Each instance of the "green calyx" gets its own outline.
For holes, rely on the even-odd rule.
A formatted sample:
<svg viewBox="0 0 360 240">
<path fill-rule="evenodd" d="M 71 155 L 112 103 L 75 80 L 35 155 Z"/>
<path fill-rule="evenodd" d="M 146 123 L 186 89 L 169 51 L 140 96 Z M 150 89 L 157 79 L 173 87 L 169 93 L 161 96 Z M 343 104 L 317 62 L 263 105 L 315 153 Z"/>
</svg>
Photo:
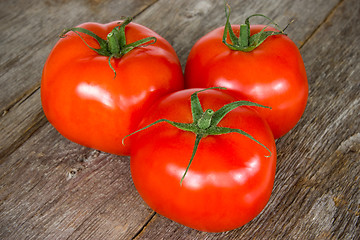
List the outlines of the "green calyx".
<svg viewBox="0 0 360 240">
<path fill-rule="evenodd" d="M 229 5 L 225 3 L 225 14 L 227 18 L 224 31 L 222 42 L 231 49 L 234 50 L 246 52 L 250 52 L 259 46 L 269 37 L 275 35 L 286 35 L 284 32 L 286 28 L 282 30 L 280 28 L 275 22 L 266 16 L 261 14 L 254 14 L 245 19 L 245 24 L 240 24 L 240 33 L 238 38 L 234 33 L 229 20 L 231 10 Z M 278 31 L 265 31 L 266 27 L 261 30 L 260 32 L 250 36 L 250 18 L 254 17 L 259 16 L 264 18 L 270 21 Z M 227 40 L 228 35 L 229 35 L 231 43 L 228 43 Z"/>
<path fill-rule="evenodd" d="M 204 91 L 211 89 L 226 89 L 219 87 L 213 87 L 197 91 L 191 95 L 191 109 L 192 113 L 193 121 L 192 123 L 180 123 L 172 121 L 165 119 L 161 119 L 154 122 L 124 137 L 122 141 L 123 145 L 126 138 L 134 134 L 144 130 L 154 125 L 162 122 L 166 122 L 179 129 L 185 131 L 193 132 L 196 136 L 195 142 L 192 154 L 188 165 L 181 179 L 180 184 L 181 185 L 187 173 L 194 158 L 199 144 L 201 139 L 207 136 L 214 135 L 220 135 L 230 133 L 237 133 L 241 134 L 254 141 L 266 149 L 269 153 L 267 157 L 271 157 L 271 151 L 264 145 L 243 130 L 217 126 L 222 119 L 230 112 L 236 108 L 242 106 L 253 106 L 267 108 L 271 108 L 259 104 L 247 101 L 236 101 L 228 104 L 216 111 L 209 109 L 203 111 L 201 104 L 198 97 L 198 93 Z"/>
<path fill-rule="evenodd" d="M 140 47 L 144 47 L 155 43 L 157 39 L 154 37 L 148 37 L 137 41 L 132 43 L 127 44 L 126 39 L 125 31 L 125 27 L 132 21 L 132 17 L 127 17 L 120 25 L 116 27 L 107 35 L 107 40 L 103 39 L 91 31 L 83 28 L 77 27 L 66 29 L 63 32 L 60 36 L 61 38 L 66 36 L 66 32 L 67 33 L 71 31 L 77 34 L 88 47 L 93 50 L 100 55 L 109 57 L 108 62 L 110 67 L 113 71 L 116 78 L 116 72 L 111 63 L 111 58 L 121 58 L 121 57 L 135 48 Z M 83 33 L 92 37 L 98 42 L 100 48 L 94 48 L 88 45 L 88 44 L 82 37 L 79 33 Z"/>
</svg>

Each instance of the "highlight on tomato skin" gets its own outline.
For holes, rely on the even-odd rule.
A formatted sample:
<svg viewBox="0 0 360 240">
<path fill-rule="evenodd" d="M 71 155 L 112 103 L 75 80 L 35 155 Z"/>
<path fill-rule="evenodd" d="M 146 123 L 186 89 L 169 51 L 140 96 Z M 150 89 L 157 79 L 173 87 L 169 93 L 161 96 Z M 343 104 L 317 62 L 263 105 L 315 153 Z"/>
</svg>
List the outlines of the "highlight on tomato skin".
<svg viewBox="0 0 360 240">
<path fill-rule="evenodd" d="M 225 87 L 230 90 L 233 95 L 239 99 L 247 99 L 254 102 L 271 107 L 273 109 L 256 109 L 259 113 L 268 123 L 276 139 L 285 135 L 297 124 L 305 110 L 308 97 L 308 82 L 305 67 L 299 49 L 295 44 L 281 29 L 262 25 L 230 25 L 229 18 L 225 26 L 217 28 L 201 37 L 193 46 L 188 57 L 185 68 L 185 88 L 204 88 L 220 86 Z M 258 34 L 263 34 L 262 41 L 253 49 L 251 40 Z M 250 32 L 248 41 L 240 41 L 244 38 L 241 34 L 247 32 L 247 26 Z M 251 50 L 242 51 L 248 46 L 241 46 L 240 42 L 247 42 Z M 234 39 L 236 46 L 229 46 Z M 231 30 L 232 34 L 223 34 Z"/>
<path fill-rule="evenodd" d="M 276 147 L 272 133 L 267 123 L 254 110 L 246 106 L 241 106 L 232 110 L 219 122 L 218 126 L 226 128 L 241 129 L 263 144 L 266 148 L 247 137 L 236 132 L 218 135 L 212 135 L 204 136 L 200 141 L 190 167 L 189 160 L 192 155 L 196 138 L 196 134 L 190 131 L 184 131 L 166 122 L 160 122 L 130 136 L 132 145 L 130 160 L 131 173 L 135 187 L 145 202 L 156 212 L 176 222 L 195 229 L 208 232 L 219 232 L 228 231 L 244 225 L 257 216 L 265 207 L 271 195 L 276 169 Z M 172 122 L 191 124 L 193 120 L 193 114 L 190 105 L 191 95 L 199 89 L 188 89 L 172 93 L 160 99 L 158 103 L 151 107 L 137 129 L 145 127 L 160 119 L 167 119 Z M 209 90 L 197 93 L 203 110 L 210 109 L 216 112 L 225 105 L 237 101 L 234 97 L 219 90 Z M 184 178 L 184 173 L 189 166 L 188 172 Z"/>
<path fill-rule="evenodd" d="M 129 155 L 131 144 L 121 145 L 121 139 L 128 134 L 135 130 L 145 111 L 150 106 L 159 98 L 164 95 L 184 88 L 183 74 L 179 60 L 172 46 L 162 37 L 150 29 L 127 20 L 121 21 L 116 21 L 105 24 L 91 22 L 85 23 L 71 29 L 67 29 L 51 51 L 45 64 L 43 70 L 41 85 L 41 99 L 44 112 L 50 123 L 67 139 L 84 146 L 119 155 Z M 110 32 L 122 35 L 115 42 L 121 48 L 113 47 L 114 52 L 101 51 L 101 45 L 108 44 Z M 134 43 L 140 44 L 135 48 Z M 89 35 L 89 31 L 93 33 Z"/>
</svg>

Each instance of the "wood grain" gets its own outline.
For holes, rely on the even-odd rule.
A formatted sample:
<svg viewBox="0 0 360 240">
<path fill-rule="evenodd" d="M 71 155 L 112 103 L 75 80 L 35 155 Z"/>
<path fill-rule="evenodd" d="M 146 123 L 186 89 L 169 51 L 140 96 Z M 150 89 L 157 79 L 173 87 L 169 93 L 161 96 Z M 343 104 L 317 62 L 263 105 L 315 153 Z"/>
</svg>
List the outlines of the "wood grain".
<svg viewBox="0 0 360 240">
<path fill-rule="evenodd" d="M 1 175 L 1 226 L 0 239 L 27 239 L 35 236 L 40 239 L 66 239 L 67 237 L 83 239 L 127 239 L 136 234 L 142 226 L 152 214 L 151 210 L 144 204 L 135 190 L 131 180 L 128 157 L 120 157 L 85 148 L 66 140 L 57 133 L 49 123 L 34 135 L 2 164 Z"/>
<path fill-rule="evenodd" d="M 264 239 L 359 239 L 360 191 L 360 125 L 359 38 L 360 2 L 356 0 L 304 1 L 275 0 L 271 1 L 229 1 L 232 8 L 231 22 L 235 24 L 241 23 L 247 15 L 257 12 L 270 16 L 282 26 L 295 19 L 287 30 L 288 35 L 300 48 L 306 66 L 310 87 L 310 94 L 307 108 L 302 119 L 290 133 L 277 141 L 278 155 L 278 167 L 273 193 L 268 205 L 260 215 L 248 224 L 238 229 L 223 233 L 204 233 L 185 227 L 155 213 L 143 202 L 133 185 L 129 169 L 129 157 L 121 157 L 82 147 L 63 138 L 46 120 L 42 112 L 39 87 L 42 67 L 51 48 L 57 40 L 57 34 L 66 26 L 73 26 L 85 21 L 109 22 L 123 15 L 136 16 L 135 21 L 153 29 L 168 40 L 175 47 L 183 67 L 191 47 L 202 35 L 224 24 L 224 14 L 223 1 L 201 0 L 165 1 L 59 0 L 29 1 L 0 1 L 0 38 L 2 45 L 0 49 L 0 109 L 2 113 L 0 121 L 0 239 Z M 25 42 L 23 36 L 31 36 Z"/>
</svg>

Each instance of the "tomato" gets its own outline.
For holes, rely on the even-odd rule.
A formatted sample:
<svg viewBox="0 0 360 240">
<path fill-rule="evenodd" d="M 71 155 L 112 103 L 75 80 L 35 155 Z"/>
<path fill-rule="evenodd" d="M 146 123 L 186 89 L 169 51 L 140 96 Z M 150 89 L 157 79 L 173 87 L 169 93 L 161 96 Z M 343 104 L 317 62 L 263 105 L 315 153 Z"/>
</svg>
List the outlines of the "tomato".
<svg viewBox="0 0 360 240">
<path fill-rule="evenodd" d="M 63 136 L 79 144 L 107 152 L 122 155 L 128 155 L 130 146 L 121 144 L 121 139 L 126 135 L 135 130 L 145 109 L 161 96 L 168 93 L 182 89 L 184 86 L 182 70 L 177 56 L 171 45 L 163 38 L 153 31 L 139 24 L 126 22 L 124 31 L 126 44 L 130 44 L 142 39 L 155 36 L 156 42 L 152 44 L 146 44 L 132 49 L 131 45 L 127 45 L 122 56 L 116 55 L 104 56 L 93 50 L 99 48 L 100 44 L 96 39 L 88 34 L 80 32 L 80 28 L 90 30 L 99 37 L 106 40 L 112 30 L 119 25 L 119 21 L 103 24 L 90 22 L 79 25 L 74 31 L 69 31 L 64 37 L 60 39 L 52 50 L 44 66 L 41 84 L 41 97 L 44 113 L 49 121 Z"/>
<path fill-rule="evenodd" d="M 253 110 L 245 105 L 236 108 L 230 112 L 219 122 L 218 126 L 243 130 L 268 148 L 272 154 L 267 158 L 268 152 L 265 148 L 248 137 L 234 132 L 220 135 L 203 135 L 190 166 L 189 162 L 197 136 L 194 132 L 182 130 L 166 122 L 160 122 L 130 136 L 129 140 L 132 145 L 130 161 L 132 178 L 136 188 L 141 196 L 148 205 L 158 213 L 179 223 L 198 230 L 210 232 L 226 231 L 240 227 L 248 222 L 260 213 L 267 203 L 272 191 L 276 166 L 276 150 L 274 138 L 268 124 Z M 175 124 L 182 123 L 189 124 L 193 122 L 190 100 L 191 96 L 197 89 L 186 89 L 168 95 L 155 104 L 144 117 L 139 127 L 140 128 L 160 119 L 167 119 Z M 203 108 L 217 111 L 226 104 L 232 103 L 236 98 L 215 89 L 197 93 Z"/>
<path fill-rule="evenodd" d="M 281 137 L 293 128 L 302 116 L 306 106 L 308 95 L 308 85 L 306 73 L 303 61 L 298 48 L 290 38 L 283 34 L 270 36 L 257 47 L 250 51 L 242 51 L 232 50 L 222 42 L 225 27 L 220 27 L 208 33 L 198 40 L 191 50 L 189 54 L 185 69 L 185 84 L 186 88 L 201 88 L 217 86 L 225 87 L 230 90 L 233 95 L 241 99 L 247 99 L 254 102 L 271 107 L 273 109 L 259 109 L 258 111 L 261 116 L 265 118 L 271 128 L 275 138 Z M 251 37 L 267 26 L 259 25 L 251 25 L 250 30 Z M 240 33 L 240 25 L 230 25 L 237 38 Z M 275 31 L 274 28 L 267 27 L 265 31 Z"/>
</svg>

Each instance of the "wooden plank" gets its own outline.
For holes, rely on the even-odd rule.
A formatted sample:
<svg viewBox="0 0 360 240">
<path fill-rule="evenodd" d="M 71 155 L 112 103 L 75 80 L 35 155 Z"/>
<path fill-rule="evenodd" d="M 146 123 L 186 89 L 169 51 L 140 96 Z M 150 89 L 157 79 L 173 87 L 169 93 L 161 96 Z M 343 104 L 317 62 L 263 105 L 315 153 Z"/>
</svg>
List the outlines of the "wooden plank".
<svg viewBox="0 0 360 240">
<path fill-rule="evenodd" d="M 0 26 L 0 41 L 2 46 L 0 52 L 0 115 L 6 113 L 13 105 L 39 88 L 41 77 L 42 68 L 51 49 L 58 39 L 57 36 L 61 33 L 64 28 L 72 27 L 83 22 L 92 21 L 102 22 L 106 23 L 118 19 L 122 16 L 133 16 L 139 14 L 157 0 L 122 0 L 120 3 L 116 0 L 111 0 L 107 1 L 99 0 L 64 1 L 50 0 L 31 1 L 23 0 L 15 0 L 13 1 L 0 1 L 0 8 L 1 10 L 0 19 L 2 23 Z"/>
<path fill-rule="evenodd" d="M 307 41 L 301 50 L 306 66 L 309 78 L 310 88 L 309 102 L 305 114 L 295 129 L 284 137 L 277 141 L 278 155 L 278 162 L 277 173 L 273 193 L 269 203 L 262 213 L 247 225 L 233 231 L 222 233 L 205 233 L 189 229 L 156 214 L 137 239 L 176 239 L 185 236 L 192 239 L 356 239 L 360 236 L 359 219 L 360 180 L 358 175 L 360 171 L 360 120 L 359 116 L 360 102 L 360 85 L 358 79 L 360 72 L 360 66 L 358 62 L 360 49 L 358 43 L 360 39 L 358 34 L 360 27 L 353 24 L 360 21 L 359 17 L 360 3 L 355 0 L 346 0 L 341 2 Z"/>
<path fill-rule="evenodd" d="M 13 106 L 13 110 L 8 112 L 7 115 L 0 118 L 0 137 L 1 141 L 0 150 L 0 164 L 4 161 L 4 157 L 10 154 L 18 148 L 22 144 L 39 128 L 44 125 L 47 121 L 43 113 L 41 105 L 40 94 L 40 90 L 38 90 L 23 100 L 18 102 Z"/>
<path fill-rule="evenodd" d="M 0 227 L 0 239 L 29 239 L 35 237 L 39 239 L 64 239 L 68 238 L 87 239 L 130 239 L 154 213 L 141 200 L 132 183 L 129 168 L 129 158 L 116 156 L 85 148 L 71 142 L 61 137 L 49 123 L 34 135 L 2 164 L 0 174 L 1 189 L 0 194 Z"/>
</svg>

